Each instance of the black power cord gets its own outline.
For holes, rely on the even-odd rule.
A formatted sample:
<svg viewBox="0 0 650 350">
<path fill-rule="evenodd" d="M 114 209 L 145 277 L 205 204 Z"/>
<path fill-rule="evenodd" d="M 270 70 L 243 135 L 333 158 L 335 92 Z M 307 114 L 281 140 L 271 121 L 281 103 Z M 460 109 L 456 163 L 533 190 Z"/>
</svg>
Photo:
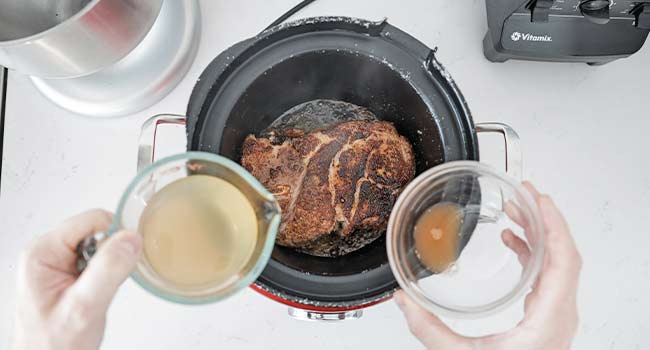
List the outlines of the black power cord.
<svg viewBox="0 0 650 350">
<path fill-rule="evenodd" d="M 282 23 L 299 11 L 316 0 L 304 0 L 288 11 L 280 17 L 277 19 L 267 27 L 263 30 L 266 30 Z"/>
</svg>

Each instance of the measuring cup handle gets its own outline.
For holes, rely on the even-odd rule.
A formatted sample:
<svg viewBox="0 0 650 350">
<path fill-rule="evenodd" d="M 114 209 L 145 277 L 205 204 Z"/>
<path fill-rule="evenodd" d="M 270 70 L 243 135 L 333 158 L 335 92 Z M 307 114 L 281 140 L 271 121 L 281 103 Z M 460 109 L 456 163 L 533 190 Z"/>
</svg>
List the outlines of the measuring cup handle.
<svg viewBox="0 0 650 350">
<path fill-rule="evenodd" d="M 181 115 L 162 114 L 160 115 L 156 115 L 145 121 L 141 129 L 138 145 L 137 171 L 139 172 L 147 166 L 153 163 L 155 153 L 156 137 L 157 127 L 162 124 L 169 124 L 186 125 L 186 117 Z"/>
<path fill-rule="evenodd" d="M 478 123 L 474 126 L 477 133 L 499 133 L 504 137 L 505 146 L 506 173 L 517 180 L 522 180 L 522 154 L 519 135 L 509 126 L 503 123 L 491 122 L 484 123 Z"/>
<path fill-rule="evenodd" d="M 86 267 L 88 263 L 92 257 L 96 252 L 99 246 L 108 236 L 105 232 L 99 232 L 87 237 L 77 244 L 75 251 L 77 256 L 76 265 L 76 269 L 78 273 L 81 273 Z"/>
</svg>

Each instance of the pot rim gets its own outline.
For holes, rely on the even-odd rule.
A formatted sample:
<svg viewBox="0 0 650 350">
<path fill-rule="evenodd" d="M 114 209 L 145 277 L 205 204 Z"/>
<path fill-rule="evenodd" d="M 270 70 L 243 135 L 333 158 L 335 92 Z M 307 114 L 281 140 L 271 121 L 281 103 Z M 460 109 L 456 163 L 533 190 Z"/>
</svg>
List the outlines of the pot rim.
<svg viewBox="0 0 650 350">
<path fill-rule="evenodd" d="M 16 39 L 8 40 L 4 41 L 0 40 L 0 48 L 7 47 L 13 47 L 18 46 L 24 44 L 28 44 L 33 41 L 40 39 L 61 28 L 65 26 L 71 25 L 71 22 L 76 21 L 85 15 L 93 9 L 101 0 L 92 0 L 76 13 L 62 22 L 49 28 L 31 35 L 24 37 Z"/>
</svg>

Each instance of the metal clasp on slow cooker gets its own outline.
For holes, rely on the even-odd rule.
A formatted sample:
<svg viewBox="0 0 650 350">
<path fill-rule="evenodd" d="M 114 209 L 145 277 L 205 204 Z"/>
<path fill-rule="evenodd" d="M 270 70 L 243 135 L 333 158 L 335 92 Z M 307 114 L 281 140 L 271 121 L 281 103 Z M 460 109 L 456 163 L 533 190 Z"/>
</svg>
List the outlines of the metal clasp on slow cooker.
<svg viewBox="0 0 650 350">
<path fill-rule="evenodd" d="M 334 312 L 322 312 L 312 311 L 294 308 L 290 307 L 288 310 L 288 314 L 293 318 L 300 320 L 307 321 L 321 321 L 332 322 L 343 321 L 353 319 L 359 319 L 364 314 L 362 309 L 346 311 Z"/>
<path fill-rule="evenodd" d="M 509 126 L 505 124 L 496 122 L 487 122 L 483 123 L 478 123 L 474 126 L 477 133 L 485 132 L 488 133 L 498 133 L 503 136 L 505 144 L 505 156 L 506 174 L 507 174 L 517 180 L 521 180 L 522 176 L 522 153 L 520 143 L 520 139 L 517 133 Z"/>
<path fill-rule="evenodd" d="M 146 120 L 141 129 L 141 133 L 139 139 L 138 149 L 137 172 L 141 171 L 146 167 L 153 163 L 155 156 L 155 151 L 156 135 L 158 126 L 164 124 L 168 124 L 185 125 L 186 121 L 186 117 L 181 115 L 165 114 L 161 114 L 150 118 L 151 119 Z"/>
</svg>

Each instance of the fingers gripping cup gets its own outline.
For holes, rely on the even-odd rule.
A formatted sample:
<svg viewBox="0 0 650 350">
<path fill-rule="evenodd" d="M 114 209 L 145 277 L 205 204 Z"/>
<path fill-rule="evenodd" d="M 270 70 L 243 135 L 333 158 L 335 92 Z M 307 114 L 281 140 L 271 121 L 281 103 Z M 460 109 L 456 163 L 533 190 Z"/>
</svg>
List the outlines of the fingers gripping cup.
<svg viewBox="0 0 650 350">
<path fill-rule="evenodd" d="M 270 256 L 280 220 L 280 209 L 273 196 L 254 178 L 236 163 L 217 155 L 200 152 L 188 152 L 159 160 L 141 171 L 128 187 L 121 199 L 108 235 L 123 229 L 140 232 L 144 241 L 144 252 L 132 276 L 136 282 L 155 295 L 174 302 L 193 304 L 213 302 L 228 296 L 248 286 L 260 275 Z M 82 268 L 95 250 L 95 237 L 81 243 L 78 250 L 82 258 L 78 267 Z"/>
<path fill-rule="evenodd" d="M 387 247 L 390 266 L 401 288 L 421 306 L 434 313 L 457 318 L 474 318 L 494 313 L 509 305 L 530 288 L 539 272 L 543 256 L 543 233 L 538 209 L 534 200 L 522 185 L 508 176 L 480 163 L 471 161 L 458 161 L 446 163 L 426 171 L 409 184 L 397 200 L 390 217 L 387 232 Z"/>
</svg>

